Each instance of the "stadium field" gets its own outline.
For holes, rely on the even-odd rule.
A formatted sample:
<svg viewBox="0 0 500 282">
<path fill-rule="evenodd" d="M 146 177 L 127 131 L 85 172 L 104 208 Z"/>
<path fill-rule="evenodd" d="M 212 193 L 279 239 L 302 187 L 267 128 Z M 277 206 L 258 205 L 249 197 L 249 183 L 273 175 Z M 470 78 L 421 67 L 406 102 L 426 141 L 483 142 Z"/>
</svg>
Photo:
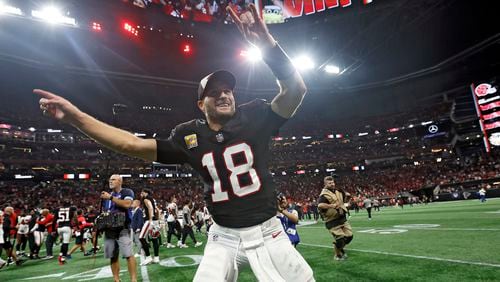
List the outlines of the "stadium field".
<svg viewBox="0 0 500 282">
<path fill-rule="evenodd" d="M 437 203 L 400 208 L 390 207 L 373 212 L 373 218 L 370 222 L 364 209 L 356 214 L 352 213 L 350 220 L 354 230 L 354 240 L 348 247 L 349 258 L 344 261 L 333 261 L 332 239 L 321 222 L 304 221 L 299 230 L 301 243 L 298 248 L 314 270 L 316 281 L 498 281 L 500 277 L 500 199 L 489 199 L 485 204 L 475 200 Z M 59 266 L 56 259 L 49 261 L 38 260 L 28 261 L 20 268 L 12 265 L 0 270 L 0 281 L 112 281 L 108 263 L 100 252 L 96 257 L 84 257 L 82 253 L 74 253 L 72 259 L 65 265 Z M 196 261 L 201 258 L 203 247 L 195 248 L 191 244 L 188 249 L 167 249 L 162 246 L 160 256 L 162 261 L 160 265 L 138 266 L 138 276 L 140 281 L 192 281 L 196 268 Z M 257 281 L 249 269 L 245 269 L 240 274 L 238 281 Z M 129 281 L 125 261 L 121 260 L 122 281 Z M 205 236 L 198 233 L 197 237 L 205 242 Z M 58 245 L 53 252 L 58 253 Z"/>
</svg>

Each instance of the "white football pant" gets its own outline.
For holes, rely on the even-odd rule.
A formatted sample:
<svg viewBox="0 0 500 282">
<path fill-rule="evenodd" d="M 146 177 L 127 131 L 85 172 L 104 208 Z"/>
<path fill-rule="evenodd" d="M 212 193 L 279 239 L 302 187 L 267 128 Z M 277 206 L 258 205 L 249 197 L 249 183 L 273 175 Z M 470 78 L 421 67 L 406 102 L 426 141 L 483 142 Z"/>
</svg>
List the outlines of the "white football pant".
<svg viewBox="0 0 500 282">
<path fill-rule="evenodd" d="M 293 281 L 314 281 L 313 271 L 297 250 L 293 247 L 280 222 L 275 216 L 263 223 L 252 227 L 240 228 L 227 228 L 214 223 L 210 229 L 207 244 L 205 248 L 203 258 L 194 277 L 194 281 L 236 281 L 238 277 L 238 271 L 241 267 L 249 265 L 257 279 L 264 282 Z"/>
</svg>

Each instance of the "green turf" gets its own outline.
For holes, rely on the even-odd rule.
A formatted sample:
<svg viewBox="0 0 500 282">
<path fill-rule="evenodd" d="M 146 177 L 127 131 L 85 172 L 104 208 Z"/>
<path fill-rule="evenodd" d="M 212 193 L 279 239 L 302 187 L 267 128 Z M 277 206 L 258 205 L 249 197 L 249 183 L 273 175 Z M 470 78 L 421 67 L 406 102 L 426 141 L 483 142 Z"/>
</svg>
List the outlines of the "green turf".
<svg viewBox="0 0 500 282">
<path fill-rule="evenodd" d="M 491 199 L 482 204 L 475 200 L 442 203 L 400 208 L 385 208 L 378 212 L 373 212 L 373 220 L 368 221 L 366 212 L 353 213 L 350 220 L 354 230 L 354 240 L 348 247 L 348 261 L 333 261 L 332 239 L 321 223 L 300 227 L 301 243 L 298 248 L 314 270 L 316 281 L 498 281 L 500 277 L 500 213 L 494 213 L 500 210 L 500 199 Z M 90 280 L 105 281 L 113 281 L 106 272 L 99 275 L 99 268 L 106 266 L 107 262 L 100 253 L 97 258 L 85 257 L 80 253 L 75 253 L 66 265 L 60 267 L 56 261 L 29 261 L 21 267 L 10 266 L 0 270 L 0 281 L 86 281 Z M 146 267 L 150 281 L 192 281 L 196 268 L 192 259 L 183 255 L 202 255 L 203 246 L 195 249 L 192 245 L 187 249 L 167 249 L 162 246 L 160 256 L 162 260 L 175 257 L 178 264 L 192 266 L 172 267 L 152 265 Z M 378 234 L 359 232 L 374 229 L 395 229 L 395 225 L 404 224 L 439 224 L 439 227 L 422 229 L 406 228 L 407 232 L 395 234 Z M 237 281 L 257 281 L 249 269 L 243 269 Z M 59 275 L 61 276 L 26 280 L 45 275 Z M 122 275 L 122 281 L 129 281 L 128 275 L 125 271 Z M 141 267 L 138 267 L 139 280 L 142 280 Z M 126 270 L 126 263 L 122 260 L 122 270 Z M 204 235 L 196 235 L 200 239 L 205 241 Z"/>
</svg>

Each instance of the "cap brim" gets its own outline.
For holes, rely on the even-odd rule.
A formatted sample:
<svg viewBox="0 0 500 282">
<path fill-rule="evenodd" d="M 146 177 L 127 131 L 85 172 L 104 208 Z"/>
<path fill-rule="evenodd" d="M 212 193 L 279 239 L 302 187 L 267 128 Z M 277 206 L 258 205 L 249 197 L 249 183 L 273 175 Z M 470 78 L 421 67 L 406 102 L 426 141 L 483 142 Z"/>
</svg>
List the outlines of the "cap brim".
<svg viewBox="0 0 500 282">
<path fill-rule="evenodd" d="M 213 86 L 214 82 L 221 82 L 225 83 L 229 86 L 231 90 L 233 90 L 236 84 L 236 79 L 234 75 L 230 72 L 225 70 L 218 70 L 211 74 L 199 98 L 200 100 L 205 96 L 207 91 L 211 89 Z"/>
</svg>

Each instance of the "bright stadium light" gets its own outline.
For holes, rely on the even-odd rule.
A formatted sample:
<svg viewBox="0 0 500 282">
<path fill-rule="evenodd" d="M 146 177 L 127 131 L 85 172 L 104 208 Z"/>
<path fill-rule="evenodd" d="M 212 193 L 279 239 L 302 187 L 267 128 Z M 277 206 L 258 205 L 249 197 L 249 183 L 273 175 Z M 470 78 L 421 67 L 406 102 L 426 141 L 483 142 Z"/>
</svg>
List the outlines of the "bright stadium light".
<svg viewBox="0 0 500 282">
<path fill-rule="evenodd" d="M 32 16 L 36 18 L 42 19 L 50 23 L 57 23 L 62 16 L 61 12 L 55 7 L 50 6 L 52 7 L 47 7 L 40 11 L 34 10 L 32 12 Z"/>
<path fill-rule="evenodd" d="M 324 71 L 327 73 L 332 74 L 340 74 L 340 68 L 338 66 L 332 65 L 327 65 L 324 67 Z"/>
<path fill-rule="evenodd" d="M 92 30 L 97 31 L 95 32 L 100 32 L 102 30 L 101 25 L 100 23 L 96 22 L 92 22 Z"/>
<path fill-rule="evenodd" d="M 76 20 L 73 18 L 64 16 L 59 9 L 53 6 L 48 6 L 50 7 L 47 7 L 42 10 L 32 10 L 32 15 L 33 17 L 38 19 L 43 20 L 52 24 L 64 24 L 76 26 Z"/>
<path fill-rule="evenodd" d="M 123 29 L 129 33 L 132 34 L 136 36 L 138 36 L 138 29 L 137 29 L 131 24 L 127 22 L 125 22 L 123 26 Z"/>
<path fill-rule="evenodd" d="M 262 60 L 262 53 L 260 49 L 256 47 L 252 47 L 252 48 L 248 50 L 248 59 L 253 62 L 259 61 Z"/>
<path fill-rule="evenodd" d="M 293 65 L 299 70 L 310 70 L 314 68 L 315 67 L 315 63 L 314 62 L 310 57 L 303 55 L 292 60 Z"/>
<path fill-rule="evenodd" d="M 16 7 L 10 6 L 9 6 L 5 4 L 0 2 L 0 14 L 5 14 L 16 15 L 20 16 L 23 15 L 22 10 Z"/>
<path fill-rule="evenodd" d="M 245 57 L 248 61 L 252 62 L 256 62 L 262 60 L 262 54 L 259 48 L 258 48 L 254 46 L 249 49 L 245 50 L 243 50 L 240 52 L 240 56 Z"/>
<path fill-rule="evenodd" d="M 192 45 L 188 43 L 184 43 L 183 45 L 182 43 L 182 50 L 183 54 L 187 56 L 191 55 L 193 50 Z"/>
</svg>

